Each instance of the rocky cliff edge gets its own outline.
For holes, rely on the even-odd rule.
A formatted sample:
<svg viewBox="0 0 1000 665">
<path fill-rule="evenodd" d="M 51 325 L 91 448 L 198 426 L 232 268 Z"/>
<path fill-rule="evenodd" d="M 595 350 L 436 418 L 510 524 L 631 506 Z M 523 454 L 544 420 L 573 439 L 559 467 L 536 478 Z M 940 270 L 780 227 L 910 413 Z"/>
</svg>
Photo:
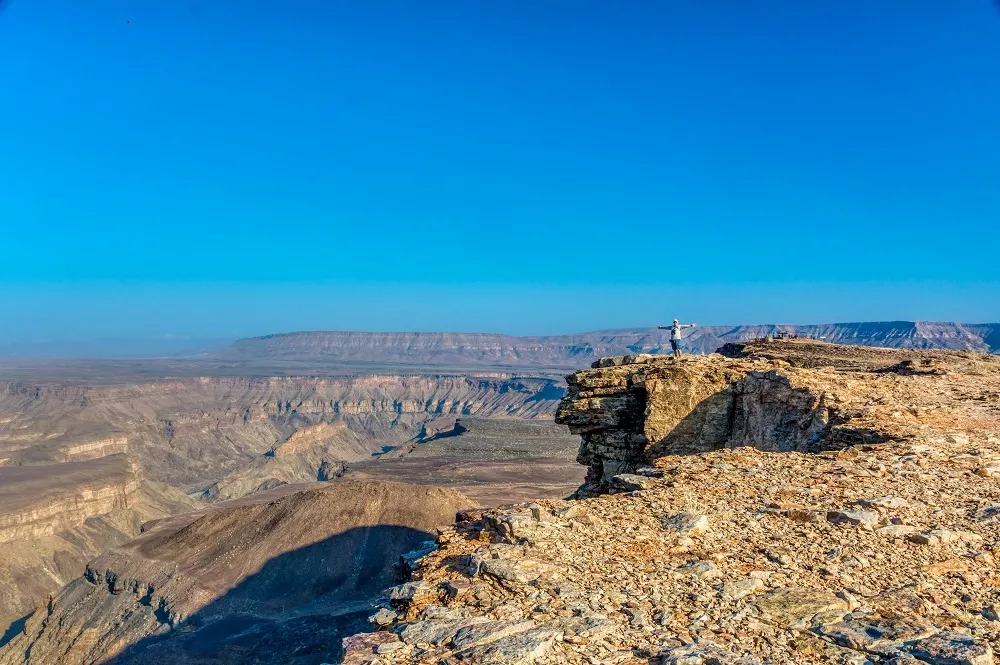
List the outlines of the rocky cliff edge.
<svg viewBox="0 0 1000 665">
<path fill-rule="evenodd" d="M 345 638 L 344 663 L 554 664 L 655 663 L 682 665 L 738 665 L 798 663 L 988 665 L 1000 641 L 1000 359 L 975 353 L 850 350 L 823 344 L 791 342 L 729 349 L 729 354 L 675 361 L 657 357 L 615 357 L 574 375 L 558 418 L 582 435 L 581 459 L 592 471 L 584 499 L 545 501 L 465 514 L 463 520 L 440 531 L 436 550 L 414 563 L 411 581 L 387 590 L 371 621 L 376 631 Z"/>
</svg>

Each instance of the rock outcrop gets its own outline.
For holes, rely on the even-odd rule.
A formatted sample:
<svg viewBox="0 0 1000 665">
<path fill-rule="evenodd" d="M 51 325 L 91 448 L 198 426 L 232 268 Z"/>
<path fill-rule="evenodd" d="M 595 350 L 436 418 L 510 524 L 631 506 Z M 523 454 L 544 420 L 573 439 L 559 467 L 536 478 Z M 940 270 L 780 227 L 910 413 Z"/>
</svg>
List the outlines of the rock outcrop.
<svg viewBox="0 0 1000 665">
<path fill-rule="evenodd" d="M 12 467 L 0 470 L 0 543 L 39 538 L 83 524 L 87 519 L 129 507 L 130 502 L 135 501 L 139 490 L 139 479 L 133 462 L 124 453 L 84 462 L 39 466 Z"/>
<path fill-rule="evenodd" d="M 794 365 L 786 359 L 766 358 L 689 357 L 678 360 L 662 356 L 640 355 L 601 359 L 590 369 L 567 376 L 569 391 L 555 417 L 582 438 L 578 461 L 589 466 L 588 485 L 599 490 L 615 475 L 633 472 L 661 453 L 695 453 L 721 448 L 749 446 L 763 450 L 812 452 L 883 440 L 885 435 L 861 425 L 857 420 L 863 409 L 842 386 L 824 374 Z M 901 360 L 896 353 L 854 348 L 848 357 L 875 367 Z M 799 356 L 811 357 L 830 345 L 798 342 Z M 765 349 L 769 346 L 762 342 L 753 348 Z M 817 351 L 803 353 L 806 348 Z"/>
<path fill-rule="evenodd" d="M 634 460 L 598 449 L 605 474 L 620 459 L 651 464 L 603 481 L 606 492 L 571 501 L 545 500 L 466 514 L 437 538 L 438 548 L 414 562 L 411 580 L 388 590 L 371 618 L 375 633 L 345 639 L 345 664 L 486 663 L 792 665 L 816 663 L 918 665 L 989 665 L 1000 645 L 1000 474 L 1000 359 L 982 354 L 941 352 L 907 356 L 880 351 L 853 353 L 823 365 L 809 359 L 844 355 L 824 345 L 787 342 L 741 350 L 742 359 L 713 357 L 677 363 L 656 359 L 615 360 L 581 374 L 561 414 L 589 432 L 642 434 Z M 699 405 L 719 394 L 731 417 L 695 414 Z M 648 392 L 641 409 L 635 407 L 636 394 L 638 384 Z M 582 391 L 608 391 L 585 398 Z"/>
</svg>

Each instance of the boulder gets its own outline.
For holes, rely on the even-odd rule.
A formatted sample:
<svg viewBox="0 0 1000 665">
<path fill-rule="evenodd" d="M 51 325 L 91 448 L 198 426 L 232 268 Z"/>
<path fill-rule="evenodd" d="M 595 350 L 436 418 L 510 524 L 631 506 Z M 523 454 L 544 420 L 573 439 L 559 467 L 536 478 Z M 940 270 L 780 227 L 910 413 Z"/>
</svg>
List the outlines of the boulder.
<svg viewBox="0 0 1000 665">
<path fill-rule="evenodd" d="M 835 623 L 841 620 L 849 609 L 848 604 L 829 591 L 810 588 L 794 587 L 776 589 L 755 600 L 754 604 L 764 620 L 779 627 L 803 630 L 811 626 Z"/>
</svg>

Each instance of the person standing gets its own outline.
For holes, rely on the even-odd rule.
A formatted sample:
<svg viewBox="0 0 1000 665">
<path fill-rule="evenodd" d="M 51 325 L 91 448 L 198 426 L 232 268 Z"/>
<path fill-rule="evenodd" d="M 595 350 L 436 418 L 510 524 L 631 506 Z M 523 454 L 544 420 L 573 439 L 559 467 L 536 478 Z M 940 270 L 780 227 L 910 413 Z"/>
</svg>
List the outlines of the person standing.
<svg viewBox="0 0 1000 665">
<path fill-rule="evenodd" d="M 696 324 L 680 324 L 676 318 L 671 327 L 668 328 L 671 330 L 670 342 L 674 357 L 679 359 L 682 355 L 679 346 L 683 329 L 696 327 Z M 662 326 L 658 326 L 658 329 L 665 330 L 669 327 Z"/>
</svg>

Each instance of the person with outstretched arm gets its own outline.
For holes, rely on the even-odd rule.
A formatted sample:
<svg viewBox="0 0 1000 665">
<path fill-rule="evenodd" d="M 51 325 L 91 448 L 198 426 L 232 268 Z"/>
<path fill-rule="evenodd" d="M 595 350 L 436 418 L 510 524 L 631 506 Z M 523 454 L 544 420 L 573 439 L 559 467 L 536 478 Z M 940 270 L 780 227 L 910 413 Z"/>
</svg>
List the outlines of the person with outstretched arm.
<svg viewBox="0 0 1000 665">
<path fill-rule="evenodd" d="M 670 343 L 673 351 L 673 355 L 676 359 L 681 357 L 681 352 L 679 348 L 679 344 L 681 339 L 681 331 L 686 328 L 696 327 L 696 324 L 680 324 L 676 318 L 670 328 L 671 332 Z M 659 329 L 665 330 L 669 327 L 662 326 L 658 326 Z"/>
</svg>

